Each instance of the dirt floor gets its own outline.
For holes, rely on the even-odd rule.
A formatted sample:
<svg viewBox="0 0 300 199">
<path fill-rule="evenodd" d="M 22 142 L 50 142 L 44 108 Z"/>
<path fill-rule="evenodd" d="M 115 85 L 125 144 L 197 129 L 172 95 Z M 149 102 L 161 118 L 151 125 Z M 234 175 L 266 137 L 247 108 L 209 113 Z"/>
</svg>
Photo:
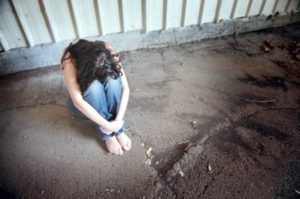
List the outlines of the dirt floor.
<svg viewBox="0 0 300 199">
<path fill-rule="evenodd" d="M 131 89 L 130 101 L 126 115 L 127 132 L 133 141 L 133 149 L 122 156 L 109 155 L 97 137 L 92 122 L 72 117 L 66 107 L 66 91 L 59 66 L 0 77 L 0 198 L 300 198 L 300 62 L 297 58 L 300 48 L 300 23 L 285 27 L 215 39 L 158 49 L 147 49 L 123 53 L 123 61 Z"/>
</svg>

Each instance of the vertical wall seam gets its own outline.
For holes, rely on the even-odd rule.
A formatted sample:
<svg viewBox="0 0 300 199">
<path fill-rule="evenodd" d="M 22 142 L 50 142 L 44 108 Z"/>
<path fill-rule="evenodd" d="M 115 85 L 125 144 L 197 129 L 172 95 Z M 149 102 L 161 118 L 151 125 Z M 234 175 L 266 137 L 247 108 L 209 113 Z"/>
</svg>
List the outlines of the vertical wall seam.
<svg viewBox="0 0 300 199">
<path fill-rule="evenodd" d="M 200 9 L 199 7 L 200 11 L 199 9 L 198 23 L 199 24 L 201 25 L 202 21 L 203 12 L 204 8 L 205 0 L 201 0 Z"/>
<path fill-rule="evenodd" d="M 12 2 L 12 0 L 8 0 L 9 5 L 16 20 L 16 22 L 18 25 L 25 42 L 27 48 L 28 46 L 29 48 L 30 44 L 29 41 L 25 32 L 21 23 L 18 15 L 14 6 Z"/>
<path fill-rule="evenodd" d="M 118 0 L 119 15 L 120 20 L 121 32 L 125 32 L 124 21 L 123 5 L 123 4 L 122 0 Z"/>
<path fill-rule="evenodd" d="M 262 15 L 262 13 L 266 3 L 266 0 L 263 0 L 261 4 L 260 11 L 259 9 L 259 14 L 257 15 Z"/>
<path fill-rule="evenodd" d="M 273 6 L 272 13 L 272 14 L 276 12 L 279 1 L 280 0 L 276 0 Z"/>
<path fill-rule="evenodd" d="M 214 22 L 215 23 L 217 23 L 219 18 L 220 10 L 222 4 L 222 0 L 218 0 L 215 13 Z"/>
<path fill-rule="evenodd" d="M 142 32 L 148 32 L 147 23 L 147 14 L 146 1 L 148 0 L 142 0 L 141 4 L 142 12 Z"/>
<path fill-rule="evenodd" d="M 296 8 L 298 10 L 300 10 L 300 0 L 298 0 L 298 4 Z"/>
<path fill-rule="evenodd" d="M 246 12 L 246 17 L 249 17 L 250 10 L 252 6 L 253 2 L 253 0 L 249 0 L 248 6 Z"/>
<path fill-rule="evenodd" d="M 71 0 L 67 0 L 67 2 L 68 8 L 71 16 L 72 26 L 73 24 L 73 29 L 75 33 L 76 38 L 79 38 L 80 37 L 79 32 L 76 21 L 75 16 L 73 9 L 73 6 Z"/>
<path fill-rule="evenodd" d="M 162 30 L 166 30 L 167 26 L 166 22 L 167 20 L 167 8 L 168 0 L 164 0 L 163 3 L 163 20 L 162 27 L 163 25 Z"/>
<path fill-rule="evenodd" d="M 38 0 L 38 4 L 43 17 L 45 21 L 46 27 L 50 36 L 51 42 L 57 42 L 58 40 L 58 38 L 55 38 L 54 34 L 53 33 L 53 29 L 52 31 L 51 25 L 49 21 L 49 19 L 46 11 L 42 0 Z"/>
<path fill-rule="evenodd" d="M 103 31 L 102 27 L 103 28 L 102 26 L 100 13 L 99 9 L 100 9 L 99 7 L 98 0 L 95 0 L 93 1 L 94 7 L 96 18 L 97 25 L 98 29 L 98 32 L 100 36 L 103 35 Z"/>
<path fill-rule="evenodd" d="M 181 17 L 181 21 L 180 26 L 183 27 L 184 27 L 185 23 L 185 19 L 186 15 L 185 17 L 186 13 L 186 1 L 188 0 L 183 0 L 182 2 Z"/>
<path fill-rule="evenodd" d="M 234 1 L 231 12 L 230 17 L 230 19 L 233 19 L 236 9 L 237 3 L 238 0 L 234 0 Z"/>
<path fill-rule="evenodd" d="M 287 12 L 288 10 L 288 8 L 291 2 L 291 0 L 288 0 L 288 1 L 285 7 L 284 11 Z"/>
</svg>

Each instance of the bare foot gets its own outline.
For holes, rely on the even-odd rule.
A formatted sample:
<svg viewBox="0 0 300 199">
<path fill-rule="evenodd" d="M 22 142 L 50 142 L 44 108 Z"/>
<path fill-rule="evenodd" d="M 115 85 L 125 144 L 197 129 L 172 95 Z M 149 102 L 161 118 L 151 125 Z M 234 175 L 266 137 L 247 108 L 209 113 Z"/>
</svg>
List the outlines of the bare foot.
<svg viewBox="0 0 300 199">
<path fill-rule="evenodd" d="M 123 132 L 124 133 L 119 134 L 121 135 L 116 136 L 118 141 L 122 147 L 125 151 L 129 151 L 131 148 L 131 141 L 129 137 Z"/>
<path fill-rule="evenodd" d="M 121 146 L 115 136 L 114 136 L 112 137 L 111 137 L 105 140 L 106 145 L 109 152 L 116 155 L 122 155 L 123 153 L 122 147 Z"/>
</svg>

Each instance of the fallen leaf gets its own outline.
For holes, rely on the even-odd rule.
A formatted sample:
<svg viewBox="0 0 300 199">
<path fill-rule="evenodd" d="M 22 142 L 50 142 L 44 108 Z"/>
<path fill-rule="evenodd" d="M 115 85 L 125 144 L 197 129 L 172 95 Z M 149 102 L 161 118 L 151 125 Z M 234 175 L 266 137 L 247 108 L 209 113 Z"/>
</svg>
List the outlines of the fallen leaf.
<svg viewBox="0 0 300 199">
<path fill-rule="evenodd" d="M 156 160 L 155 165 L 157 165 L 161 162 L 159 161 L 157 161 Z"/>
<path fill-rule="evenodd" d="M 266 41 L 263 42 L 265 46 L 271 49 L 275 48 L 274 47 L 271 42 L 271 41 L 264 40 Z"/>
<path fill-rule="evenodd" d="M 207 168 L 208 169 L 208 173 L 210 174 L 214 173 L 213 172 L 212 168 L 209 162 Z"/>
<path fill-rule="evenodd" d="M 185 177 L 185 175 L 182 170 L 178 170 L 180 171 L 177 173 L 179 173 L 181 177 Z"/>
<path fill-rule="evenodd" d="M 146 150 L 146 154 L 149 158 L 151 155 L 152 147 L 151 147 L 149 148 L 148 148 L 147 152 Z"/>
</svg>

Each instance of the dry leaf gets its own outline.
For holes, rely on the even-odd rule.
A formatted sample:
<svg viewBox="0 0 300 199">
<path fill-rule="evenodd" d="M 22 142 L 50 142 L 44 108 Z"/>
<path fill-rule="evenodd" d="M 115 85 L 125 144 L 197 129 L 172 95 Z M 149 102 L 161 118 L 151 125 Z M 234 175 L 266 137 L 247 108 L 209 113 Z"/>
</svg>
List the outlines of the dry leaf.
<svg viewBox="0 0 300 199">
<path fill-rule="evenodd" d="M 275 48 L 274 47 L 271 42 L 272 41 L 269 41 L 265 40 L 264 43 L 265 47 L 267 47 L 271 49 Z"/>
<path fill-rule="evenodd" d="M 185 177 L 185 175 L 182 170 L 178 170 L 180 171 L 177 173 L 179 173 L 181 177 Z"/>
<path fill-rule="evenodd" d="M 214 173 L 213 172 L 212 168 L 209 162 L 207 168 L 208 169 L 208 173 L 210 174 Z"/>
<path fill-rule="evenodd" d="M 149 158 L 151 155 L 152 147 L 151 147 L 149 148 L 148 148 L 147 152 L 146 150 L 146 154 Z"/>
</svg>

